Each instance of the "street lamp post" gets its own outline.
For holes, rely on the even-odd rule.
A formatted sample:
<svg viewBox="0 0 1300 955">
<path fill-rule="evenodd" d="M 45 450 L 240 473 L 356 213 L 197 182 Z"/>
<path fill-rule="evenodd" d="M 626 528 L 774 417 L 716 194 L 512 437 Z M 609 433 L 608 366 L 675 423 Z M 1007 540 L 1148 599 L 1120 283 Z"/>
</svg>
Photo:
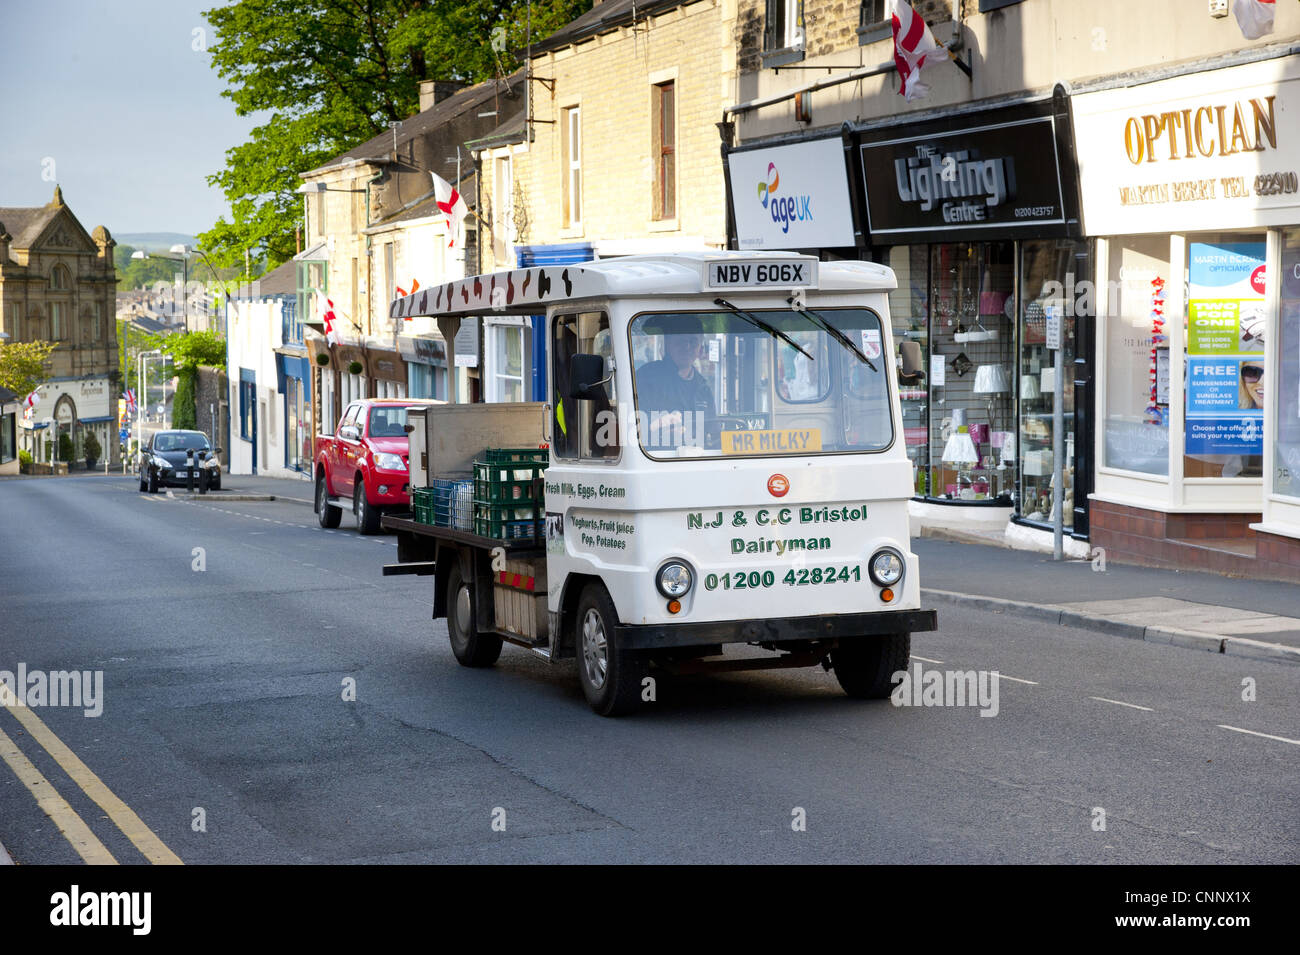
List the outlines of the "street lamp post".
<svg viewBox="0 0 1300 955">
<path fill-rule="evenodd" d="M 153 357 L 162 357 L 163 353 L 159 349 L 146 352 L 141 352 L 137 357 L 138 366 L 137 379 L 140 389 L 140 393 L 137 399 L 137 455 L 143 446 L 143 419 L 148 407 L 147 378 L 147 362 Z"/>
</svg>

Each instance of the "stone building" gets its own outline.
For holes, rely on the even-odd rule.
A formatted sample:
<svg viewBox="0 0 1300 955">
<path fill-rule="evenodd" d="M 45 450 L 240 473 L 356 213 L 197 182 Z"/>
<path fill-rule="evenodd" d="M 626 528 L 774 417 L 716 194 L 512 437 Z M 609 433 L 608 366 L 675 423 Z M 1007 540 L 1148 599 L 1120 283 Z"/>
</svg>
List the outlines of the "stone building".
<svg viewBox="0 0 1300 955">
<path fill-rule="evenodd" d="M 35 208 L 0 208 L 0 328 L 12 342 L 51 341 L 57 345 L 49 360 L 51 378 L 38 389 L 41 400 L 29 420 L 21 424 L 20 447 L 31 451 L 37 461 L 49 461 L 44 435 L 69 434 L 80 460 L 84 459 L 83 444 L 85 434 L 94 432 L 103 450 L 100 460 L 112 465 L 119 463 L 117 400 L 121 389 L 115 319 L 116 274 L 113 263 L 114 240 L 103 225 L 88 234 L 65 202 L 57 185 L 51 203 Z"/>
</svg>

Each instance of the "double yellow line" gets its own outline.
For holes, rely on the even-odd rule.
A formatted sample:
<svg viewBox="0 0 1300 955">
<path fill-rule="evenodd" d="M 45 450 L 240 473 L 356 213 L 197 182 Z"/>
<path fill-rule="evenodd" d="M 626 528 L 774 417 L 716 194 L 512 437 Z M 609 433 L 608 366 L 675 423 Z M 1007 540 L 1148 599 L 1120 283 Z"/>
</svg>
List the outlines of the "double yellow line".
<svg viewBox="0 0 1300 955">
<path fill-rule="evenodd" d="M 118 797 L 26 706 L 18 706 L 8 685 L 0 684 L 0 704 L 12 713 L 30 737 L 39 743 L 90 799 L 100 806 L 119 829 L 152 864 L 182 864 L 181 859 L 165 845 L 147 825 Z M 117 861 L 81 818 L 4 731 L 0 729 L 0 755 L 35 798 L 39 806 L 55 824 L 73 848 L 87 864 L 117 864 Z"/>
</svg>

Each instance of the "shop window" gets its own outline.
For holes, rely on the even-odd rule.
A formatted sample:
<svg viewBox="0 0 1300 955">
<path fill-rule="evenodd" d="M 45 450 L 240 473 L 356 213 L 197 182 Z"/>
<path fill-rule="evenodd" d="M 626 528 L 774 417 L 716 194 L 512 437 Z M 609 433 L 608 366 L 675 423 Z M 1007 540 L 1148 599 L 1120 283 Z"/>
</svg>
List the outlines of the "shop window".
<svg viewBox="0 0 1300 955">
<path fill-rule="evenodd" d="M 898 287 L 889 293 L 889 305 L 894 340 L 898 349 L 897 362 L 906 452 L 913 466 L 913 483 L 918 496 L 929 494 L 929 404 L 927 386 L 927 372 L 929 360 L 928 309 L 928 248 L 922 245 L 892 247 L 885 262 L 895 272 Z"/>
<path fill-rule="evenodd" d="M 653 218 L 658 220 L 675 218 L 676 214 L 675 188 L 676 184 L 675 127 L 675 82 L 669 81 L 653 86 L 653 105 L 654 127 L 652 135 L 652 147 L 655 166 L 655 195 Z"/>
<path fill-rule="evenodd" d="M 930 246 L 931 347 L 928 380 L 931 395 L 929 455 L 931 463 L 930 493 L 932 497 L 1011 504 L 1016 488 L 1016 441 L 1012 384 L 1015 302 L 1014 292 L 1014 243 L 1008 242 L 968 244 L 945 244 Z"/>
<path fill-rule="evenodd" d="M 1276 423 L 1274 453 L 1273 492 L 1300 500 L 1300 229 L 1293 228 L 1282 231 L 1280 296 L 1277 386 L 1263 391 L 1272 403 Z"/>
<path fill-rule="evenodd" d="M 256 431 L 256 390 L 254 372 L 247 369 L 240 369 L 241 376 L 239 390 L 240 428 L 241 439 L 252 442 Z"/>
<path fill-rule="evenodd" d="M 563 458 L 617 458 L 621 447 L 617 418 L 617 397 L 613 378 L 604 383 L 604 400 L 579 400 L 563 397 L 570 384 L 570 364 L 574 354 L 597 354 L 604 358 L 608 375 L 613 370 L 613 350 L 607 315 L 597 312 L 588 312 L 575 315 L 557 317 L 553 323 L 552 368 L 555 392 L 553 398 L 552 446 L 557 456 Z"/>
<path fill-rule="evenodd" d="M 1017 383 L 1019 398 L 1018 458 L 1020 467 L 1020 492 L 1018 496 L 1018 516 L 1033 522 L 1051 523 L 1054 519 L 1055 495 L 1053 491 L 1054 457 L 1054 408 L 1056 384 L 1056 353 L 1047 347 L 1047 325 L 1050 314 L 1058 311 L 1062 325 L 1061 385 L 1063 430 L 1062 441 L 1063 525 L 1067 530 L 1072 527 L 1075 498 L 1076 410 L 1073 367 L 1078 340 L 1074 292 L 1078 280 L 1091 278 L 1078 267 L 1079 248 L 1070 240 L 1025 241 L 1021 247 L 1021 328 Z"/>
<path fill-rule="evenodd" d="M 1265 370 L 1265 335 L 1264 266 L 1266 242 L 1263 233 L 1196 235 L 1188 240 L 1185 371 L 1184 475 L 1187 479 L 1261 477 L 1264 434 L 1264 402 L 1268 392 Z"/>
<path fill-rule="evenodd" d="M 16 415 L 11 413 L 0 416 L 0 463 L 5 463 L 13 460 L 16 455 Z"/>
<path fill-rule="evenodd" d="M 1155 475 L 1169 475 L 1169 444 L 1170 358 L 1163 303 L 1170 278 L 1168 235 L 1119 237 L 1110 242 L 1105 357 L 1106 377 L 1103 418 L 1103 463 L 1106 467 Z"/>
</svg>

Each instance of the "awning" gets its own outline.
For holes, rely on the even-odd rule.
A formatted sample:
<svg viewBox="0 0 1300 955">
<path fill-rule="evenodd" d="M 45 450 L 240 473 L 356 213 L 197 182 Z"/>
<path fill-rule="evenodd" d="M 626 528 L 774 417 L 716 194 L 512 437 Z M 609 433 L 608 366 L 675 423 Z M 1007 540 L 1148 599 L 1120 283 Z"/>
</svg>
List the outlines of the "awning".
<svg viewBox="0 0 1300 955">
<path fill-rule="evenodd" d="M 103 423 L 115 420 L 112 416 L 96 416 L 98 417 L 80 418 L 79 423 L 83 425 Z"/>
</svg>

